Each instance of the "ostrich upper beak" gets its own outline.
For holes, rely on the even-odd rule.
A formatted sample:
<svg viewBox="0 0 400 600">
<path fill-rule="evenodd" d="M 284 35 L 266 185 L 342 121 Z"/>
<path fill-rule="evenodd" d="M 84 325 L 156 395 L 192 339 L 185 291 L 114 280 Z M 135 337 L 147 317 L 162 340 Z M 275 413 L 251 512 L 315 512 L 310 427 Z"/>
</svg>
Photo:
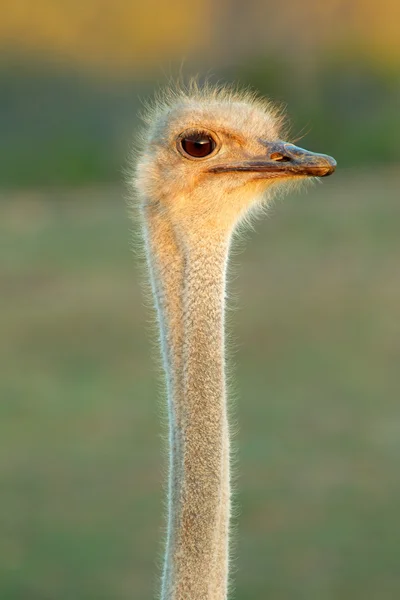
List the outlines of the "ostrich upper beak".
<svg viewBox="0 0 400 600">
<path fill-rule="evenodd" d="M 315 153 L 301 148 L 287 142 L 280 141 L 276 142 L 262 142 L 267 149 L 267 155 L 260 156 L 251 160 L 215 165 L 207 170 L 212 173 L 237 172 L 256 172 L 270 174 L 274 177 L 286 174 L 290 176 L 316 176 L 323 177 L 332 174 L 336 168 L 336 161 L 328 155 Z"/>
</svg>

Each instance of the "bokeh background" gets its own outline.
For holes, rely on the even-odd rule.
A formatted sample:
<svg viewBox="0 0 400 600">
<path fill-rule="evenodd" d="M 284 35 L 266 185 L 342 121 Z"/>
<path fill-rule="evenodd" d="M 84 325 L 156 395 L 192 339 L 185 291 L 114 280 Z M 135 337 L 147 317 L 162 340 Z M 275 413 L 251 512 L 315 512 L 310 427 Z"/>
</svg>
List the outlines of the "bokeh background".
<svg viewBox="0 0 400 600">
<path fill-rule="evenodd" d="M 0 508 L 0 598 L 7 600 L 119 600 L 155 598 L 162 550 L 164 458 L 160 414 L 160 378 L 149 323 L 152 313 L 143 300 L 138 263 L 131 251 L 131 230 L 124 199 L 123 173 L 129 148 L 138 126 L 137 111 L 153 90 L 180 72 L 249 85 L 288 106 L 295 136 L 304 136 L 301 145 L 334 155 L 340 165 L 336 174 L 310 190 L 276 203 L 270 218 L 258 224 L 235 263 L 231 289 L 236 307 L 229 326 L 235 343 L 235 415 L 238 420 L 236 482 L 237 526 L 234 582 L 236 600 L 283 600 L 392 599 L 400 597 L 400 191 L 400 5 L 397 0 L 342 0 L 275 3 L 269 0 L 134 1 L 116 0 L 0 0 Z"/>
</svg>

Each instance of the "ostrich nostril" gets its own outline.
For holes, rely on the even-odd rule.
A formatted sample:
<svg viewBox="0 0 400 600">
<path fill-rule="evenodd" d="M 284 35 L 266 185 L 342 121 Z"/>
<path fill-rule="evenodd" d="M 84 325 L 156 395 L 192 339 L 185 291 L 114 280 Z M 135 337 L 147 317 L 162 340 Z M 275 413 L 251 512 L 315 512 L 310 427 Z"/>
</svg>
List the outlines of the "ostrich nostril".
<svg viewBox="0 0 400 600">
<path fill-rule="evenodd" d="M 273 152 L 270 156 L 271 160 L 283 162 L 288 162 L 291 160 L 290 157 L 287 156 L 279 152 Z"/>
</svg>

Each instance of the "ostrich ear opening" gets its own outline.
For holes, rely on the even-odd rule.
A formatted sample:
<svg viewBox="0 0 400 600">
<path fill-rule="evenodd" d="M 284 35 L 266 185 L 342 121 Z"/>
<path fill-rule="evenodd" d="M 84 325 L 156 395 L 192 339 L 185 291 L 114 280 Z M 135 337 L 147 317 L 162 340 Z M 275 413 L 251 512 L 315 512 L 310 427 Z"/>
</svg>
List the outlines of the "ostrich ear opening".
<svg viewBox="0 0 400 600">
<path fill-rule="evenodd" d="M 324 177 L 330 175 L 335 171 L 337 163 L 333 157 L 327 155 L 312 152 L 283 141 L 276 142 L 262 142 L 267 150 L 266 156 L 261 156 L 252 160 L 234 163 L 218 165 L 210 168 L 209 172 L 213 173 L 236 172 L 255 172 L 273 176 L 285 175 L 300 176 L 315 176 Z"/>
</svg>

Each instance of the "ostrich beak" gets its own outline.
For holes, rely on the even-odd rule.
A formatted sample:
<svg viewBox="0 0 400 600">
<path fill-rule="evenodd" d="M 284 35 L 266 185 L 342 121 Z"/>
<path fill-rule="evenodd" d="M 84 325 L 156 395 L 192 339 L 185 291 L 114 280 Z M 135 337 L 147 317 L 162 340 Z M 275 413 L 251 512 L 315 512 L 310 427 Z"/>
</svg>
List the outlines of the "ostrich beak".
<svg viewBox="0 0 400 600">
<path fill-rule="evenodd" d="M 267 147 L 267 155 L 258 157 L 253 160 L 213 166 L 208 171 L 213 173 L 236 172 L 254 172 L 270 174 L 273 178 L 281 175 L 298 176 L 313 176 L 324 177 L 333 173 L 336 168 L 336 161 L 328 155 L 315 153 L 286 142 L 280 141 L 276 142 L 261 142 Z"/>
</svg>

